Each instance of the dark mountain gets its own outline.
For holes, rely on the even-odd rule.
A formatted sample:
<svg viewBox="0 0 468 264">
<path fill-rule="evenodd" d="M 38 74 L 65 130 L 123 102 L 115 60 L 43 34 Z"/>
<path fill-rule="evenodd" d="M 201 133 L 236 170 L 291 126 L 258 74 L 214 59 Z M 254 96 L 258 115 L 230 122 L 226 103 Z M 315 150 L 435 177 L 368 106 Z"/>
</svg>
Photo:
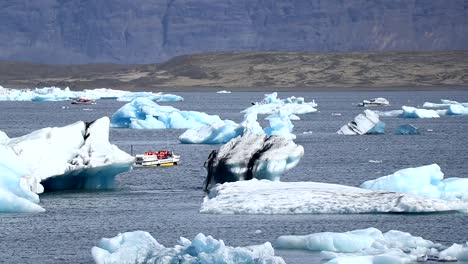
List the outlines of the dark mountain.
<svg viewBox="0 0 468 264">
<path fill-rule="evenodd" d="M 228 51 L 309 51 L 324 52 L 345 51 L 416 50 L 420 51 L 439 50 L 468 50 L 468 0 L 235 0 L 31 0 L 1 0 L 0 5 L 0 60 L 26 61 L 61 64 L 106 62 L 119 63 L 149 63 L 160 62 L 181 54 Z"/>
</svg>

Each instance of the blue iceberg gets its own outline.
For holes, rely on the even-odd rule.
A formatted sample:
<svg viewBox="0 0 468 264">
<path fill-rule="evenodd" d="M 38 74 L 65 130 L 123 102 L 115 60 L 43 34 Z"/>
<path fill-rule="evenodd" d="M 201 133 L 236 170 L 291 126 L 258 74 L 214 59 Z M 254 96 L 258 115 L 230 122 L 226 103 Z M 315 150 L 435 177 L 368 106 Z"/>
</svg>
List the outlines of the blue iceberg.
<svg viewBox="0 0 468 264">
<path fill-rule="evenodd" d="M 457 200 L 468 201 L 468 178 L 450 178 L 444 179 L 444 175 L 437 164 L 433 164 L 414 168 L 409 168 L 397 171 L 393 174 L 364 182 L 360 187 L 369 190 L 390 191 L 404 193 L 408 193 L 420 196 L 448 200 Z"/>
<path fill-rule="evenodd" d="M 449 247 L 397 230 L 391 230 L 384 233 L 375 228 L 366 228 L 368 229 L 355 230 L 343 233 L 327 232 L 317 233 L 306 235 L 300 235 L 282 236 L 277 239 L 275 243 L 275 248 L 296 249 L 315 251 L 321 251 L 322 258 L 328 260 L 327 264 L 348 263 L 403 263 L 424 262 L 428 260 L 439 261 L 463 261 L 468 260 L 468 247 L 458 244 L 454 244 Z"/>
<path fill-rule="evenodd" d="M 116 174 L 130 170 L 135 158 L 122 151 L 115 146 L 109 143 L 109 120 L 106 116 L 90 123 L 79 122 L 63 127 L 50 127 L 41 129 L 24 136 L 11 139 L 1 135 L 1 146 L 4 150 L 0 156 L 0 164 L 1 188 L 35 203 L 39 201 L 36 194 L 48 191 L 71 189 L 109 189 L 114 187 Z M 0 199 L 12 199 L 4 192 L 0 195 Z M 15 207 L 21 212 L 29 210 L 22 207 Z M 24 200 L 15 199 L 15 204 Z M 30 210 L 38 210 L 33 205 Z"/>
<path fill-rule="evenodd" d="M 293 127 L 291 120 L 301 119 L 295 114 L 305 114 L 317 111 L 315 102 L 304 102 L 304 98 L 300 97 L 291 97 L 284 99 L 277 98 L 277 93 L 266 94 L 264 99 L 260 102 L 255 103 L 250 107 L 242 111 L 244 115 L 244 119 L 241 124 L 237 124 L 230 120 L 225 120 L 218 122 L 205 124 L 203 127 L 195 127 L 188 130 L 178 138 L 183 143 L 208 144 L 214 144 L 225 143 L 234 138 L 246 134 L 262 134 L 279 136 L 290 139 L 294 139 L 297 137 L 292 133 Z M 257 120 L 260 114 L 269 114 L 266 118 L 269 122 L 270 126 L 263 130 Z"/>
<path fill-rule="evenodd" d="M 433 110 L 424 109 L 420 109 L 412 107 L 406 106 L 402 106 L 403 113 L 399 116 L 405 118 L 439 118 L 440 116 L 437 111 Z"/>
<path fill-rule="evenodd" d="M 233 263 L 258 264 L 260 263 L 279 264 L 285 264 L 284 260 L 280 257 L 275 256 L 273 248 L 269 242 L 259 245 L 244 247 L 234 247 L 226 246 L 222 240 L 217 240 L 210 236 L 206 236 L 200 232 L 192 241 L 183 237 L 180 238 L 179 244 L 171 248 L 167 248 L 161 244 L 148 233 L 143 231 L 135 231 L 120 234 L 112 238 L 102 238 L 97 247 L 93 247 L 91 252 L 94 260 L 97 264 L 112 263 L 132 263 L 137 264 L 170 263 L 188 264 Z"/>
<path fill-rule="evenodd" d="M 145 97 L 139 97 L 126 104 L 116 111 L 111 118 L 111 126 L 114 127 L 140 129 L 163 129 L 167 128 L 184 129 L 191 128 L 209 124 L 218 123 L 223 121 L 216 115 L 209 115 L 203 112 L 189 111 L 181 111 L 178 109 L 171 106 L 162 106 Z"/>
<path fill-rule="evenodd" d="M 400 135 L 415 135 L 420 134 L 419 130 L 416 126 L 409 124 L 405 124 L 407 125 L 402 125 L 397 128 L 395 134 Z"/>
</svg>

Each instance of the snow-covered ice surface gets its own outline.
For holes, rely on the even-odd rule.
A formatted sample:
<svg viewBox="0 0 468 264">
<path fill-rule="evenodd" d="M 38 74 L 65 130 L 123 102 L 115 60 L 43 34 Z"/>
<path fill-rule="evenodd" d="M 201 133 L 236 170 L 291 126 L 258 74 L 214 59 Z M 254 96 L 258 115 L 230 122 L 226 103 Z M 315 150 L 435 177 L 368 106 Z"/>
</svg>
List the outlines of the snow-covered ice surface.
<svg viewBox="0 0 468 264">
<path fill-rule="evenodd" d="M 56 87 L 48 87 L 32 89 L 13 89 L 0 86 L 0 101 L 64 101 L 77 98 L 98 99 L 116 99 L 119 101 L 130 101 L 138 97 L 144 97 L 154 101 L 183 101 L 182 97 L 177 95 L 169 94 L 146 92 L 133 92 L 103 88 L 93 89 L 86 89 L 82 91 L 71 91 L 68 87 L 63 89 Z"/>
<path fill-rule="evenodd" d="M 112 238 L 102 238 L 97 246 L 92 248 L 92 255 L 96 264 L 159 264 L 168 263 L 191 264 L 214 264 L 218 263 L 233 264 L 241 263 L 246 264 L 285 264 L 284 260 L 280 257 L 275 256 L 274 250 L 271 244 L 267 242 L 263 244 L 244 247 L 234 247 L 226 246 L 222 240 L 217 240 L 210 236 L 206 236 L 200 232 L 192 241 L 184 237 L 180 237 L 178 244 L 171 248 L 167 248 L 161 244 L 148 233 L 143 231 L 134 231 L 120 234 Z"/>
<path fill-rule="evenodd" d="M 86 123 L 81 121 L 64 127 L 49 127 L 41 129 L 20 137 L 4 139 L 2 147 L 4 151 L 0 157 L 0 171 L 4 188 L 12 193 L 37 203 L 39 199 L 30 192 L 39 194 L 45 190 L 86 189 L 109 189 L 114 187 L 114 179 L 117 174 L 130 170 L 135 158 L 109 143 L 109 120 L 106 116 L 90 123 Z M 12 200 L 11 196 L 4 196 Z M 17 211 L 24 211 L 20 207 Z M 15 202 L 23 201 L 19 199 Z"/>
<path fill-rule="evenodd" d="M 209 115 L 203 112 L 191 111 L 182 111 L 171 106 L 163 106 L 159 105 L 150 99 L 145 97 L 139 97 L 119 108 L 112 116 L 111 121 L 111 126 L 114 127 L 140 129 L 157 129 L 174 128 L 178 129 L 198 127 L 203 125 L 224 122 L 216 115 Z"/>
<path fill-rule="evenodd" d="M 423 262 L 427 260 L 450 261 L 464 261 L 468 260 L 468 245 L 454 244 L 449 247 L 418 237 L 413 236 L 409 233 L 396 230 L 391 230 L 384 233 L 375 228 L 368 228 L 366 229 L 355 230 L 342 233 L 326 232 L 317 233 L 306 235 L 288 235 L 280 236 L 274 243 L 275 248 L 292 249 L 300 249 L 314 251 L 321 251 L 322 259 L 331 259 L 327 264 L 348 263 L 358 263 L 362 264 L 373 263 L 380 263 L 385 264 Z"/>
<path fill-rule="evenodd" d="M 301 120 L 296 114 L 303 114 L 317 112 L 315 101 L 311 102 L 305 102 L 304 98 L 292 96 L 285 99 L 279 99 L 276 92 L 269 94 L 265 94 L 265 98 L 261 101 L 256 103 L 248 108 L 243 110 L 244 118 L 242 122 L 238 124 L 230 120 L 226 120 L 213 123 L 209 123 L 201 127 L 195 127 L 188 130 L 181 135 L 179 139 L 182 143 L 203 144 L 216 144 L 225 143 L 234 138 L 248 133 L 253 134 L 261 134 L 266 133 L 267 136 L 275 135 L 290 139 L 295 139 L 296 137 L 292 132 L 294 127 L 291 120 Z M 270 115 L 265 118 L 269 121 L 270 126 L 262 130 L 260 125 L 257 120 L 259 115 Z"/>
<path fill-rule="evenodd" d="M 433 198 L 449 200 L 461 200 L 468 201 L 468 178 L 445 178 L 438 164 L 432 164 L 430 165 L 413 168 L 402 169 L 390 175 L 381 177 L 377 179 L 364 182 L 361 186 L 361 188 L 372 190 L 387 191 L 391 191 L 404 193 L 408 193 Z"/>
<path fill-rule="evenodd" d="M 362 113 L 356 116 L 352 121 L 345 125 L 340 128 L 337 132 L 338 134 L 347 135 L 354 135 L 375 134 L 383 134 L 385 127 L 385 123 L 381 122 L 378 115 L 372 111 L 367 109 Z"/>
<path fill-rule="evenodd" d="M 254 179 L 258 179 L 279 180 L 284 173 L 297 165 L 304 153 L 303 147 L 294 143 L 291 139 L 275 136 L 267 137 L 261 134 L 247 134 L 240 137 L 234 138 L 218 150 L 212 152 L 205 164 L 208 174 L 205 183 L 205 190 L 209 190 L 218 183 L 240 181 Z"/>
<path fill-rule="evenodd" d="M 204 199 L 200 212 L 214 214 L 323 214 L 368 213 L 420 213 L 454 211 L 466 212 L 468 208 L 468 203 L 461 201 L 448 201 L 416 196 L 415 195 L 384 191 L 371 191 L 360 188 L 342 185 L 314 182 L 284 182 L 253 179 L 249 181 L 240 181 L 216 185 Z"/>
</svg>

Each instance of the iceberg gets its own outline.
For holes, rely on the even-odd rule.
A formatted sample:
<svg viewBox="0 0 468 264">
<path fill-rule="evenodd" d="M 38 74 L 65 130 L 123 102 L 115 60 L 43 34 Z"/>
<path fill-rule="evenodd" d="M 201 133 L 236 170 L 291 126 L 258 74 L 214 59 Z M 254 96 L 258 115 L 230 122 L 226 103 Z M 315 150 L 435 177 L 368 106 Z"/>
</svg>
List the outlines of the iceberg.
<svg viewBox="0 0 468 264">
<path fill-rule="evenodd" d="M 234 138 L 240 136 L 250 133 L 257 134 L 262 134 L 280 136 L 289 139 L 295 139 L 296 137 L 292 132 L 294 126 L 290 121 L 301 119 L 295 114 L 303 114 L 317 111 L 314 107 L 318 106 L 315 102 L 305 103 L 303 97 L 290 97 L 286 99 L 277 99 L 277 93 L 266 94 L 264 100 L 242 111 L 244 114 L 244 119 L 241 124 L 237 124 L 231 120 L 227 120 L 206 124 L 200 127 L 194 127 L 189 129 L 178 138 L 182 143 L 201 144 L 216 144 L 225 143 Z M 270 126 L 263 130 L 257 120 L 259 114 L 269 114 L 266 118 L 269 122 Z"/>
<path fill-rule="evenodd" d="M 454 261 L 459 260 L 463 261 L 468 259 L 468 247 L 457 244 L 453 244 L 450 248 L 419 237 L 413 236 L 409 233 L 396 230 L 391 230 L 384 233 L 375 228 L 366 228 L 368 229 L 355 230 L 343 233 L 327 232 L 323 232 L 300 236 L 280 236 L 274 243 L 275 248 L 286 249 L 298 249 L 314 251 L 321 251 L 322 259 L 332 259 L 327 264 L 346 263 L 409 263 L 429 260 L 450 261 Z"/>
<path fill-rule="evenodd" d="M 216 92 L 219 94 L 229 94 L 232 92 L 230 91 L 225 90 L 221 90 Z"/>
<path fill-rule="evenodd" d="M 419 130 L 416 126 L 409 124 L 405 124 L 407 125 L 402 125 L 397 128 L 395 134 L 400 135 L 413 135 L 420 134 Z"/>
<path fill-rule="evenodd" d="M 253 179 L 248 181 L 227 182 L 212 187 L 203 201 L 200 212 L 211 214 L 337 214 L 360 213 L 415 213 L 448 212 L 454 211 L 467 212 L 468 204 L 466 201 L 433 199 L 409 194 L 384 191 L 373 191 L 355 187 L 335 184 L 312 182 L 285 182 Z"/>
<path fill-rule="evenodd" d="M 116 99 L 120 101 L 130 101 L 138 97 L 145 97 L 158 102 L 167 101 L 181 101 L 184 99 L 179 96 L 171 94 L 156 93 L 148 92 L 133 92 L 103 88 L 93 89 L 86 89 L 82 91 L 72 91 L 67 87 L 63 89 L 56 87 L 48 87 L 32 89 L 11 89 L 0 86 L 0 101 L 65 101 L 78 98 L 84 98 L 96 100 L 99 99 Z"/>
<path fill-rule="evenodd" d="M 130 170 L 134 160 L 132 156 L 122 151 L 108 142 L 109 134 L 109 120 L 106 116 L 90 123 L 86 123 L 81 121 L 64 127 L 50 127 L 41 129 L 24 136 L 9 139 L 4 146 L 12 150 L 18 158 L 27 174 L 22 178 L 29 189 L 35 193 L 41 193 L 45 190 L 84 189 L 106 189 L 113 188 L 115 176 L 120 173 Z"/>
<path fill-rule="evenodd" d="M 446 114 L 449 115 L 468 115 L 468 106 L 465 106 L 457 104 L 455 105 L 450 105 L 448 109 L 447 110 Z"/>
<path fill-rule="evenodd" d="M 403 113 L 399 116 L 405 118 L 438 118 L 440 117 L 437 111 L 433 110 L 421 109 L 416 108 L 407 106 L 402 106 Z"/>
<path fill-rule="evenodd" d="M 363 183 L 360 187 L 368 190 L 391 191 L 403 193 L 408 193 L 420 196 L 448 200 L 457 200 L 468 201 L 468 178 L 447 178 L 445 179 L 440 167 L 436 164 L 427 165 L 419 167 L 400 170 L 390 175 L 381 177 L 374 180 L 370 180 Z"/>
<path fill-rule="evenodd" d="M 234 138 L 220 148 L 219 151 L 214 150 L 209 156 L 208 160 L 204 163 L 208 173 L 204 188 L 206 191 L 210 189 L 218 183 L 257 179 L 279 180 L 282 174 L 297 165 L 304 153 L 303 147 L 294 143 L 291 139 L 275 136 L 268 137 L 263 134 L 247 134 L 240 137 Z"/>
<path fill-rule="evenodd" d="M 350 122 L 342 127 L 337 131 L 338 134 L 347 135 L 352 135 L 375 134 L 384 134 L 385 124 L 379 120 L 379 116 L 374 112 L 370 110 L 365 110 L 363 114 L 362 113 L 355 117 L 354 120 Z"/>
<path fill-rule="evenodd" d="M 111 121 L 111 126 L 114 127 L 140 129 L 163 129 L 167 128 L 184 129 L 210 124 L 224 122 L 216 115 L 209 115 L 203 112 L 189 111 L 182 111 L 171 106 L 162 106 L 145 97 L 139 97 L 119 108 L 112 116 Z"/>
<path fill-rule="evenodd" d="M 257 264 L 261 263 L 278 264 L 284 264 L 285 262 L 281 257 L 275 256 L 274 250 L 271 244 L 267 242 L 261 245 L 256 245 L 244 247 L 234 247 L 226 246 L 222 240 L 217 240 L 210 236 L 206 236 L 200 232 L 191 242 L 188 238 L 180 237 L 179 244 L 171 248 L 167 248 L 161 244 L 148 233 L 143 231 L 135 231 L 120 234 L 112 238 L 102 238 L 96 247 L 91 250 L 93 258 L 96 264 L 108 264 L 117 263 L 122 264 L 126 263 L 139 264 L 177 263 L 184 264 L 191 264 L 198 263 L 202 264 L 217 263 L 234 263 Z"/>
<path fill-rule="evenodd" d="M 359 102 L 358 106 L 366 107 L 373 106 L 389 106 L 390 104 L 388 100 L 384 98 L 380 97 L 378 98 L 376 98 L 368 100 L 363 100 L 360 104 Z"/>
<path fill-rule="evenodd" d="M 38 205 L 39 201 L 39 196 L 35 193 L 31 191 L 26 181 L 26 177 L 30 175 L 30 171 L 24 166 L 24 164 L 16 154 L 12 148 L 0 144 L 0 212 L 41 212 L 45 211 L 42 207 Z"/>
<path fill-rule="evenodd" d="M 441 103 L 437 103 L 425 102 L 423 105 L 424 108 L 444 108 L 449 107 L 453 105 L 460 105 L 466 107 L 468 107 L 468 103 L 460 103 L 456 101 L 444 99 L 441 99 Z"/>
</svg>

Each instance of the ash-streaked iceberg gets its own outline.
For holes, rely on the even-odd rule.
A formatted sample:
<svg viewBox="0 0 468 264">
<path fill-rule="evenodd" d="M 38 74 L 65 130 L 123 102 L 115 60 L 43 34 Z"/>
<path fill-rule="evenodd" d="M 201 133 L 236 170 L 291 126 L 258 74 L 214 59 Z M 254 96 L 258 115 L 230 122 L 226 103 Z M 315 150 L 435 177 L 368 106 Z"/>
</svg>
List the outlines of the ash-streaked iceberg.
<svg viewBox="0 0 468 264">
<path fill-rule="evenodd" d="M 243 247 L 234 247 L 226 246 L 222 240 L 217 240 L 210 236 L 206 236 L 200 232 L 192 241 L 183 237 L 180 238 L 178 244 L 171 248 L 167 248 L 161 244 L 148 233 L 143 231 L 135 231 L 120 234 L 112 238 L 102 238 L 97 246 L 92 248 L 91 253 L 96 264 L 122 264 L 126 263 L 139 264 L 156 264 L 169 263 L 190 264 L 201 263 L 199 264 L 220 263 L 233 264 L 237 263 L 252 264 L 266 263 L 271 264 L 284 264 L 285 262 L 281 257 L 275 256 L 274 250 L 272 246 L 269 242 L 259 245 Z"/>
<path fill-rule="evenodd" d="M 140 129 L 163 129 L 167 128 L 184 129 L 196 127 L 208 124 L 211 124 L 223 122 L 217 115 L 209 115 L 203 112 L 191 111 L 182 111 L 171 106 L 162 106 L 145 97 L 139 97 L 126 104 L 116 111 L 111 118 L 111 126 L 114 127 Z"/>
<path fill-rule="evenodd" d="M 162 102 L 163 101 L 181 101 L 184 99 L 177 95 L 169 94 L 146 92 L 133 92 L 120 90 L 116 90 L 104 88 L 94 89 L 86 89 L 82 91 L 71 91 L 68 87 L 63 89 L 56 87 L 49 87 L 30 89 L 13 89 L 0 86 L 0 101 L 64 101 L 79 98 L 84 98 L 96 100 L 99 99 L 115 99 L 121 101 L 130 101 L 138 97 L 144 97 L 154 101 Z"/>
<path fill-rule="evenodd" d="M 2 147 L 10 154 L 1 156 L 0 165 L 2 175 L 13 171 L 13 175 L 20 179 L 21 188 L 39 194 L 45 190 L 84 189 L 108 189 L 114 187 L 116 174 L 130 170 L 134 160 L 132 156 L 122 151 L 115 146 L 109 143 L 109 120 L 106 116 L 90 123 L 86 123 L 81 121 L 64 127 L 51 127 L 40 129 L 24 136 L 4 140 Z M 12 184 L 4 185 L 11 191 L 19 188 L 15 180 L 7 180 Z"/>
<path fill-rule="evenodd" d="M 458 260 L 463 261 L 468 260 L 468 249 L 466 245 L 454 244 L 449 247 L 419 237 L 413 236 L 409 233 L 396 230 L 391 230 L 384 233 L 375 228 L 369 228 L 365 229 L 357 230 L 342 233 L 328 232 L 317 233 L 306 235 L 288 235 L 279 237 L 274 244 L 275 248 L 288 249 L 297 249 L 315 251 L 321 251 L 322 258 L 329 260 L 328 264 L 349 263 L 360 263 L 364 264 L 371 263 L 403 263 L 424 262 L 428 260 L 439 261 L 454 261 Z"/>
<path fill-rule="evenodd" d="M 188 130 L 181 135 L 179 139 L 182 143 L 203 144 L 216 144 L 225 143 L 234 138 L 248 133 L 261 134 L 265 134 L 268 136 L 275 135 L 290 139 L 294 139 L 297 137 L 292 133 L 293 127 L 291 120 L 301 119 L 295 114 L 304 114 L 317 111 L 315 102 L 304 102 L 304 98 L 300 97 L 291 97 L 284 99 L 278 99 L 276 92 L 271 94 L 266 94 L 263 101 L 256 103 L 252 106 L 242 111 L 244 115 L 244 119 L 239 125 L 230 120 L 224 120 L 220 122 L 209 123 L 200 127 L 195 127 Z M 270 115 L 265 118 L 269 121 L 270 126 L 263 130 L 257 120 L 258 116 L 266 114 Z"/>
<path fill-rule="evenodd" d="M 213 151 L 205 163 L 205 167 L 208 173 L 205 182 L 205 190 L 209 190 L 218 183 L 230 182 L 257 179 L 279 180 L 282 174 L 297 165 L 304 153 L 303 147 L 295 144 L 292 140 L 276 136 L 272 136 L 268 137 L 262 134 L 247 134 L 240 137 L 234 138 L 219 149 L 219 151 Z"/>
<path fill-rule="evenodd" d="M 253 179 L 248 181 L 227 182 L 211 188 L 200 209 L 200 213 L 219 214 L 336 214 L 359 213 L 421 213 L 457 211 L 466 212 L 468 207 L 468 203 L 464 201 L 434 199 L 408 194 L 385 191 L 372 191 L 360 188 L 334 184 L 311 182 L 285 182 Z"/>
<path fill-rule="evenodd" d="M 367 109 L 362 113 L 356 116 L 353 121 L 352 121 L 340 128 L 337 132 L 338 134 L 347 135 L 353 135 L 376 134 L 384 134 L 385 124 L 379 120 L 379 115 L 372 111 Z"/>
<path fill-rule="evenodd" d="M 433 198 L 449 200 L 459 200 L 468 201 L 468 178 L 447 178 L 445 179 L 440 167 L 436 164 L 432 164 L 430 165 L 400 170 L 390 175 L 381 177 L 374 180 L 370 180 L 363 183 L 360 187 L 368 190 L 389 191 L 414 194 L 415 195 Z"/>
</svg>

